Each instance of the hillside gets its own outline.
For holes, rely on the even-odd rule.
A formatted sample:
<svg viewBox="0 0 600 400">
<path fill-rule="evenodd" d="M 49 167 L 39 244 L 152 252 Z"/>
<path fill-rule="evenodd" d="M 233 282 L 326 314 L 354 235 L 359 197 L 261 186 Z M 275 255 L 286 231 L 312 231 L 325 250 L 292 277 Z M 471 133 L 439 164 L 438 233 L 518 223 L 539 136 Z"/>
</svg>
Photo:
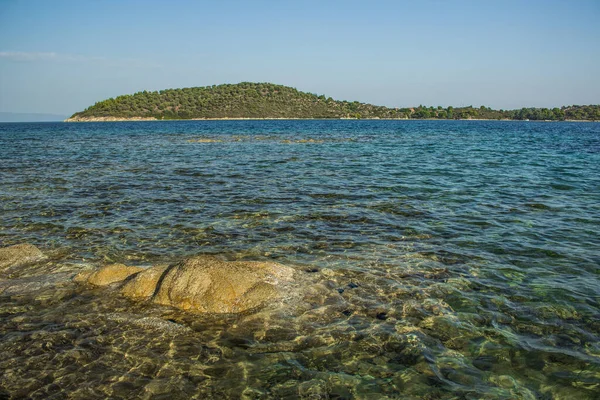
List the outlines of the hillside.
<svg viewBox="0 0 600 400">
<path fill-rule="evenodd" d="M 294 88 L 267 83 L 242 83 L 178 89 L 170 89 L 151 92 L 145 91 L 101 101 L 81 112 L 76 113 L 66 121 L 112 120 L 130 119 L 136 120 L 173 119 L 266 118 L 331 119 L 347 118 L 386 119 L 475 119 L 560 120 L 600 120 L 600 106 L 574 106 L 550 109 L 544 108 L 524 108 L 520 110 L 493 110 L 488 107 L 441 107 L 391 108 L 357 102 L 341 101 L 320 95 L 298 91 Z"/>
<path fill-rule="evenodd" d="M 145 91 L 101 101 L 81 112 L 76 113 L 70 118 L 73 120 L 98 117 L 176 119 L 217 118 L 396 118 L 406 117 L 400 110 L 356 102 L 338 101 L 311 93 L 302 92 L 290 87 L 266 83 L 245 83 L 178 89 L 171 89 L 152 92 Z"/>
</svg>

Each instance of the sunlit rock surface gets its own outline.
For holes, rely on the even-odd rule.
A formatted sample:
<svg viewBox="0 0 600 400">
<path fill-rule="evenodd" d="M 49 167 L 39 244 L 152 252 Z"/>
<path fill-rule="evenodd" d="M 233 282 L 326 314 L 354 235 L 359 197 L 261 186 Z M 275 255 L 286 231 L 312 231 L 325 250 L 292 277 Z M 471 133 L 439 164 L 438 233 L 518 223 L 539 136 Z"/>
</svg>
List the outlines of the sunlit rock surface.
<svg viewBox="0 0 600 400">
<path fill-rule="evenodd" d="M 122 264 L 111 264 L 101 268 L 98 270 L 89 274 L 85 272 L 75 277 L 75 281 L 85 281 L 93 285 L 100 286 L 105 286 L 113 283 L 122 281 L 128 277 L 143 270 L 141 267 L 129 266 Z"/>
<path fill-rule="evenodd" d="M 255 309 L 281 297 L 282 291 L 281 283 L 292 281 L 294 272 L 292 268 L 271 262 L 243 261 L 224 261 L 212 256 L 198 256 L 170 266 L 160 265 L 145 269 L 138 267 L 129 267 L 122 264 L 107 265 L 94 272 L 84 271 L 73 279 L 77 282 L 84 282 L 99 286 L 103 286 L 123 281 L 120 293 L 127 297 L 135 299 L 149 299 L 155 303 L 169 306 L 196 313 L 237 313 Z"/>
<path fill-rule="evenodd" d="M 168 267 L 167 265 L 158 265 L 146 269 L 138 273 L 126 282 L 121 289 L 121 293 L 126 296 L 132 298 L 150 298 L 155 294 L 158 283 Z"/>
<path fill-rule="evenodd" d="M 159 304 L 168 305 L 194 312 L 225 313 L 232 313 L 245 311 L 258 307 L 280 296 L 277 286 L 280 281 L 288 281 L 292 279 L 293 272 L 291 268 L 271 262 L 226 262 L 210 256 L 201 256 L 189 259 L 168 269 L 158 287 L 153 301 Z"/>
</svg>

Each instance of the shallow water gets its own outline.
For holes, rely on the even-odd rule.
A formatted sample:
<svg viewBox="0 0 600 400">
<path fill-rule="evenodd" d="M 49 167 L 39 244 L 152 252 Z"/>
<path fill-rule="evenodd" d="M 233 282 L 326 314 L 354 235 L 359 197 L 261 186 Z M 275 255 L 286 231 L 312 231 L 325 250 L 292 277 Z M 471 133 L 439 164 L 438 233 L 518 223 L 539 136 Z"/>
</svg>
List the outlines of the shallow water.
<svg viewBox="0 0 600 400">
<path fill-rule="evenodd" d="M 170 122 L 0 124 L 0 247 L 30 241 L 49 255 L 47 262 L 0 272 L 0 397 L 67 398 L 380 398 L 597 399 L 600 395 L 600 124 L 455 121 L 174 121 Z M 173 262 L 198 253 L 216 254 L 226 259 L 273 260 L 297 268 L 298 279 L 289 296 L 255 314 L 232 316 L 200 316 L 127 300 L 108 290 L 76 285 L 68 279 L 81 269 L 116 261 L 141 266 Z"/>
</svg>

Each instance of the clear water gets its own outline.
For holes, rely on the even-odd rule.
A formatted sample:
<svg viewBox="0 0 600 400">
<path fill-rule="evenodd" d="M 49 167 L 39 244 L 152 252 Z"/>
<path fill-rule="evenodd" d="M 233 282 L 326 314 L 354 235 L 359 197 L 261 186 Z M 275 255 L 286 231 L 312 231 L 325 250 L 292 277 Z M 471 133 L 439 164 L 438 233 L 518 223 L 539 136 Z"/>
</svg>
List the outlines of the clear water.
<svg viewBox="0 0 600 400">
<path fill-rule="evenodd" d="M 267 398 L 600 399 L 600 124 L 455 121 L 174 121 L 170 122 L 0 124 L 0 247 L 29 241 L 51 256 L 44 264 L 0 272 L 0 398 Z M 216 254 L 227 259 L 274 260 L 298 269 L 296 294 L 253 315 L 199 316 L 123 299 L 108 289 L 95 289 L 71 283 L 68 278 L 83 268 L 113 262 L 142 266 L 176 261 L 198 253 Z"/>
</svg>

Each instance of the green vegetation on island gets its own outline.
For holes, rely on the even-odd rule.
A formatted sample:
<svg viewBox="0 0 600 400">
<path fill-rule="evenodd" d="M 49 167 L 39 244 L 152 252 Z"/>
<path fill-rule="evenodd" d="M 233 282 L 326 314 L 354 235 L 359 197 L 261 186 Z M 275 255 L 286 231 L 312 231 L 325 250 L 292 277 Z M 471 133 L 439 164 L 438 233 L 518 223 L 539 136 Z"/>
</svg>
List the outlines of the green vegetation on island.
<svg viewBox="0 0 600 400">
<path fill-rule="evenodd" d="M 166 119 L 272 118 L 325 119 L 354 118 L 377 119 L 500 119 L 529 120 L 600 120 L 600 105 L 574 106 L 549 109 L 545 108 L 525 108 L 518 110 L 494 110 L 488 107 L 436 107 L 392 108 L 356 102 L 334 100 L 330 97 L 299 91 L 295 88 L 267 83 L 254 83 L 244 82 L 237 84 L 228 84 L 178 89 L 170 89 L 152 92 L 144 91 L 101 101 L 81 112 L 76 113 L 68 120 L 75 121 L 112 118 L 117 119 Z"/>
<path fill-rule="evenodd" d="M 496 110 L 483 106 L 476 108 L 472 106 L 464 107 L 451 107 L 443 108 L 438 106 L 437 108 L 420 106 L 410 110 L 413 110 L 409 117 L 413 119 L 472 119 L 501 120 L 505 119 L 512 120 L 548 120 L 552 121 L 575 120 L 600 120 L 600 105 L 588 105 L 584 106 L 575 105 L 552 108 L 524 108 L 516 110 Z"/>
</svg>

